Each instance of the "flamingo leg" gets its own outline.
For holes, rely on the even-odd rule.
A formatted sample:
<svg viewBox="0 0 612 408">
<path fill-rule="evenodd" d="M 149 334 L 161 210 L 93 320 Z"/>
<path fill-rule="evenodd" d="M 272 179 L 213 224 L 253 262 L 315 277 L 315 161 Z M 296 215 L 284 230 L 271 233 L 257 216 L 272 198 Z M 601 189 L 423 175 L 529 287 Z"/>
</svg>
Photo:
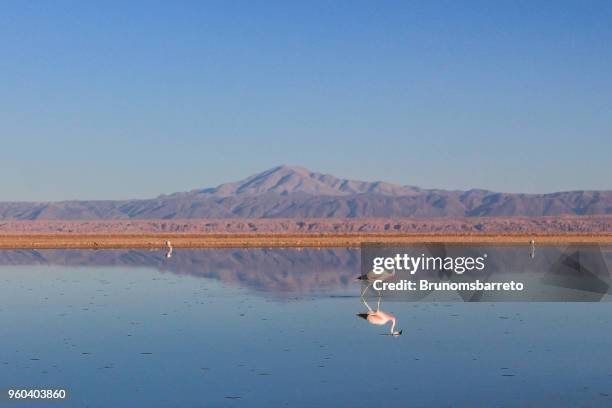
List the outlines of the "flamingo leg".
<svg viewBox="0 0 612 408">
<path fill-rule="evenodd" d="M 365 299 L 362 298 L 362 301 L 364 305 L 365 305 L 368 310 L 368 312 L 372 313 L 373 311 L 369 305 L 365 300 Z"/>
<path fill-rule="evenodd" d="M 371 281 L 370 284 L 369 282 L 361 292 L 361 297 L 363 298 L 366 292 L 369 288 L 371 284 Z"/>
</svg>

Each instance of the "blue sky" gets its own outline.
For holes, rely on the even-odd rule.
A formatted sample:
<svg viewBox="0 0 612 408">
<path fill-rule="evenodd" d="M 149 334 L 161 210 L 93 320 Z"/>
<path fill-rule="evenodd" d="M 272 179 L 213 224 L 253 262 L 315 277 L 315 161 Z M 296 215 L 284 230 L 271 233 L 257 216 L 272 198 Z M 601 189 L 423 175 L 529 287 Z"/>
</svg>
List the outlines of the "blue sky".
<svg viewBox="0 0 612 408">
<path fill-rule="evenodd" d="M 612 189 L 612 1 L 504 1 L 464 2 L 350 1 L 38 2 L 4 1 L 0 3 L 0 119 L 1 201 L 147 197 L 234 181 L 279 164 L 296 164 L 342 177 L 451 189 L 486 188 L 499 191 L 548 192 L 567 189 Z"/>
</svg>

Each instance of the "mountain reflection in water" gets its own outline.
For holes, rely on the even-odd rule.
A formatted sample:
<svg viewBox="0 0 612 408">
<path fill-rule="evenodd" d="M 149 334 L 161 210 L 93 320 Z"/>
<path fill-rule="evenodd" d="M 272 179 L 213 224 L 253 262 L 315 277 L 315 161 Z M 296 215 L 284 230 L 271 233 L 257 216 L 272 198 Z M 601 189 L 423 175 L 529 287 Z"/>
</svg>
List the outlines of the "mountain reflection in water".
<svg viewBox="0 0 612 408">
<path fill-rule="evenodd" d="M 217 280 L 229 284 L 243 286 L 253 290 L 281 294 L 314 294 L 346 289 L 357 284 L 357 279 L 360 275 L 360 248 L 327 248 L 215 249 L 174 249 L 172 256 L 168 258 L 168 248 L 156 250 L 6 250 L 0 251 L 0 265 L 51 265 L 77 267 L 84 266 L 150 268 L 165 272 Z M 572 251 L 572 246 L 556 246 L 540 247 L 537 256 L 533 257 L 533 248 L 527 243 L 523 246 L 496 246 L 466 249 L 456 248 L 452 251 L 488 252 L 487 273 L 509 272 L 521 275 L 549 271 L 553 265 L 563 258 L 565 252 Z M 611 247 L 597 247 L 601 261 L 610 265 L 612 258 Z M 448 276 L 439 275 L 435 279 L 448 280 Z M 451 278 L 462 278 L 462 274 Z"/>
<path fill-rule="evenodd" d="M 352 248 L 316 249 L 310 248 L 304 249 L 273 248 L 275 249 L 211 249 L 201 250 L 175 249 L 171 258 L 167 258 L 167 250 L 16 250 L 0 251 L 0 265 L 52 265 L 80 267 L 85 266 L 116 266 L 153 268 L 163 272 L 213 279 L 230 284 L 238 284 L 255 290 L 282 293 L 311 293 L 347 287 L 354 282 L 359 273 L 359 250 Z"/>
</svg>

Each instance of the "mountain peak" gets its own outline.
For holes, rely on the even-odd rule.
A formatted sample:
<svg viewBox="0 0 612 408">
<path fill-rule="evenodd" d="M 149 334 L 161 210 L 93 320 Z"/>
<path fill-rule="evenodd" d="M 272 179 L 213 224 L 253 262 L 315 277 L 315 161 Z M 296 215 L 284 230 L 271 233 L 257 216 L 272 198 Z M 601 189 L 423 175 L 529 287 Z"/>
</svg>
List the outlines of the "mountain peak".
<svg viewBox="0 0 612 408">
<path fill-rule="evenodd" d="M 337 196 L 366 193 L 371 193 L 389 195 L 407 195 L 414 194 L 418 189 L 378 181 L 374 182 L 366 182 L 339 178 L 328 174 L 313 172 L 301 166 L 293 165 L 279 165 L 239 181 L 220 185 L 215 188 L 194 191 L 193 193 L 200 194 L 213 195 L 221 197 L 253 195 L 259 195 L 269 193 L 283 194 L 283 195 L 296 193 L 316 195 Z"/>
<path fill-rule="evenodd" d="M 305 173 L 312 173 L 311 171 L 302 166 L 296 165 L 291 165 L 283 164 L 268 170 L 269 171 L 282 171 L 286 172 Z"/>
<path fill-rule="evenodd" d="M 309 218 L 416 218 L 494 216 L 543 216 L 612 214 L 612 191 L 582 191 L 546 194 L 518 194 L 496 193 L 483 190 L 455 191 L 421 189 L 377 181 L 372 182 L 343 179 L 331 175 L 314 172 L 299 166 L 280 165 L 239 181 L 211 188 L 162 196 L 155 199 L 111 201 L 72 201 L 52 203 L 0 203 L 0 220 L 38 220 L 149 219 L 217 219 L 238 218 L 243 219 L 276 218 L 302 219 Z M 608 219 L 599 221 L 600 229 L 610 229 Z M 545 225 L 544 221 L 538 221 L 537 225 Z"/>
</svg>

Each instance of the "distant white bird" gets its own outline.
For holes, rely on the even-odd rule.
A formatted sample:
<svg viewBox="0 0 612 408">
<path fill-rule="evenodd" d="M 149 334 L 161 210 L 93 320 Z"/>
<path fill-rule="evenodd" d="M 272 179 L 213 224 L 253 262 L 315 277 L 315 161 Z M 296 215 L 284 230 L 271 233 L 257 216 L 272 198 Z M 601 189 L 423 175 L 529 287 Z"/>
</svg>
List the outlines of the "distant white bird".
<svg viewBox="0 0 612 408">
<path fill-rule="evenodd" d="M 168 258 L 168 259 L 172 257 L 173 249 L 171 242 L 168 239 L 165 243 L 167 249 L 166 258 Z"/>
<path fill-rule="evenodd" d="M 533 239 L 530 241 L 531 245 L 530 258 L 535 258 L 535 241 Z"/>
</svg>

